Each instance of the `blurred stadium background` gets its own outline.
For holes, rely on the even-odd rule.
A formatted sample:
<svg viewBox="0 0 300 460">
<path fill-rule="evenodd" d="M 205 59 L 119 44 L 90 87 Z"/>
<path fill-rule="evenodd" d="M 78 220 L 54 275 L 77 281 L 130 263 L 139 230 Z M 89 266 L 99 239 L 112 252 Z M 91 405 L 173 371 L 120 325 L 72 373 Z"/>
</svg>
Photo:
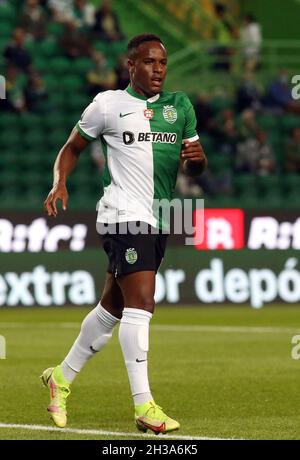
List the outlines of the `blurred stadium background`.
<svg viewBox="0 0 300 460">
<path fill-rule="evenodd" d="M 153 356 L 161 354 L 161 343 L 169 352 L 169 362 L 152 362 L 153 385 L 158 387 L 171 376 L 178 391 L 163 401 L 176 411 L 179 397 L 183 423 L 183 435 L 239 438 L 299 438 L 299 422 L 298 361 L 291 358 L 291 340 L 299 328 L 300 280 L 298 257 L 300 246 L 300 51 L 299 29 L 300 0 L 151 0 L 89 0 L 0 0 L 0 115 L 0 333 L 6 340 L 6 360 L 0 360 L 1 399 L 0 438 L 37 438 L 63 439 L 78 435 L 34 432 L 24 428 L 9 428 L 8 423 L 45 424 L 45 395 L 39 395 L 30 409 L 25 403 L 37 389 L 36 376 L 44 368 L 62 359 L 73 340 L 87 309 L 98 300 L 106 268 L 106 258 L 101 250 L 95 229 L 96 204 L 102 193 L 101 179 L 104 162 L 100 146 L 96 141 L 82 154 L 77 168 L 68 183 L 70 198 L 68 212 L 51 220 L 44 215 L 43 202 L 51 187 L 53 163 L 58 152 L 86 106 L 98 91 L 127 87 L 126 48 L 127 40 L 138 33 L 153 32 L 161 36 L 169 52 L 169 70 L 165 89 L 187 91 L 195 107 L 198 132 L 209 161 L 209 168 L 199 179 L 192 180 L 180 175 L 175 192 L 178 198 L 205 198 L 204 241 L 198 245 L 184 246 L 184 236 L 171 237 L 165 260 L 157 278 L 156 299 L 159 305 L 154 319 Z M 102 361 L 106 373 L 98 383 L 99 363 L 87 366 L 87 377 L 94 382 L 88 387 L 83 373 L 78 379 L 87 392 L 74 399 L 72 426 L 132 432 L 129 394 L 115 335 L 111 351 L 104 350 Z M 107 385 L 116 396 L 120 409 L 120 421 L 114 421 Z M 99 392 L 105 396 L 100 420 L 93 398 Z M 98 434 L 99 439 L 117 439 L 118 435 Z M 26 378 L 26 390 L 17 377 L 18 371 Z M 0 358 L 5 356 L 4 342 L 0 342 Z M 186 358 L 185 350 L 196 358 L 193 363 Z M 79 401 L 91 408 L 88 415 Z M 172 359 L 181 365 L 174 371 Z"/>
</svg>

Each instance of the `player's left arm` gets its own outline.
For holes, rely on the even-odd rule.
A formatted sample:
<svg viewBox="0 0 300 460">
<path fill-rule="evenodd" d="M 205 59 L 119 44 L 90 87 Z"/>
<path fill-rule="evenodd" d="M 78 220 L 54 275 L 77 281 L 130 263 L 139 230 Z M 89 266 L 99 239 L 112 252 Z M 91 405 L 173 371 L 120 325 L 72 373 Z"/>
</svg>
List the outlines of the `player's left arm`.
<svg viewBox="0 0 300 460">
<path fill-rule="evenodd" d="M 181 159 L 182 171 L 186 174 L 193 177 L 201 175 L 207 167 L 207 158 L 201 145 L 199 140 L 191 142 L 187 140 L 185 140 L 183 146 L 181 153 Z"/>
<path fill-rule="evenodd" d="M 197 123 L 195 113 L 193 106 L 188 97 L 184 94 L 183 96 L 182 105 L 184 109 L 185 119 L 185 123 L 183 133 L 183 140 L 181 154 L 181 170 L 185 173 L 190 176 L 197 176 L 203 173 L 207 166 L 207 159 L 200 142 L 199 137 L 196 130 L 196 125 Z"/>
</svg>

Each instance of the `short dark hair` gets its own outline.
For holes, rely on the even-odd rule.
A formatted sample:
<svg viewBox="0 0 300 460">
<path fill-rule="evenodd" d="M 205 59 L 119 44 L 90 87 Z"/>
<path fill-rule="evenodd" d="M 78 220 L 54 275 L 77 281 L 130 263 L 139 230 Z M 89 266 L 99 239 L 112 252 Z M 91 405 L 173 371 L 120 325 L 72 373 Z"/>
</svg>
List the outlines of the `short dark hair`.
<svg viewBox="0 0 300 460">
<path fill-rule="evenodd" d="M 130 40 L 127 47 L 128 51 L 128 57 L 133 59 L 136 55 L 137 50 L 140 45 L 146 42 L 150 42 L 155 41 L 160 43 L 163 44 L 163 43 L 161 39 L 158 35 L 149 33 L 144 33 L 146 34 L 141 34 L 134 37 Z"/>
</svg>

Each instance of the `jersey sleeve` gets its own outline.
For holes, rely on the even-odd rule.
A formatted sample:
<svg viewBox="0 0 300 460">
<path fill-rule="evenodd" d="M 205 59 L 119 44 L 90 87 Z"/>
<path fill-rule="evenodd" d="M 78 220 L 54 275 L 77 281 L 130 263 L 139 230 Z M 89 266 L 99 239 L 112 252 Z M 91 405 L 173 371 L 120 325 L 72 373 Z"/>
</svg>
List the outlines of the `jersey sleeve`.
<svg viewBox="0 0 300 460">
<path fill-rule="evenodd" d="M 184 102 L 185 122 L 183 134 L 183 142 L 187 140 L 191 142 L 195 141 L 199 139 L 199 137 L 196 130 L 196 124 L 197 124 L 195 112 L 193 106 L 188 97 L 184 94 Z"/>
<path fill-rule="evenodd" d="M 104 131 L 105 127 L 105 104 L 103 99 L 103 94 L 99 93 L 94 99 L 93 102 L 89 104 L 82 114 L 80 119 L 76 125 L 78 132 L 86 139 L 90 141 L 94 140 Z"/>
</svg>

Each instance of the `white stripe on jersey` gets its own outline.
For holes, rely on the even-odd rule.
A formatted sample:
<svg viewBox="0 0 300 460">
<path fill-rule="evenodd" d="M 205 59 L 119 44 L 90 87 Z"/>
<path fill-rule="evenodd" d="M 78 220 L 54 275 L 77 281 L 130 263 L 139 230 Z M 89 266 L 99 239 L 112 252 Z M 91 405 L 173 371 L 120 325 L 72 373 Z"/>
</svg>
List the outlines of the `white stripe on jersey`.
<svg viewBox="0 0 300 460">
<path fill-rule="evenodd" d="M 110 223 L 141 220 L 155 226 L 156 222 L 152 212 L 152 205 L 154 193 L 153 166 L 153 155 L 151 142 L 137 142 L 126 145 L 123 136 L 127 136 L 127 140 L 130 140 L 130 135 L 137 137 L 138 133 L 151 131 L 149 120 L 144 115 L 144 111 L 147 107 L 147 102 L 154 102 L 158 99 L 159 94 L 147 100 L 138 99 L 130 95 L 127 91 L 118 90 L 116 91 L 108 91 L 98 94 L 94 100 L 85 110 L 79 123 L 80 129 L 91 138 L 95 139 L 102 134 L 107 146 L 107 161 L 112 183 L 104 189 L 104 194 L 98 205 L 98 222 Z"/>
</svg>

